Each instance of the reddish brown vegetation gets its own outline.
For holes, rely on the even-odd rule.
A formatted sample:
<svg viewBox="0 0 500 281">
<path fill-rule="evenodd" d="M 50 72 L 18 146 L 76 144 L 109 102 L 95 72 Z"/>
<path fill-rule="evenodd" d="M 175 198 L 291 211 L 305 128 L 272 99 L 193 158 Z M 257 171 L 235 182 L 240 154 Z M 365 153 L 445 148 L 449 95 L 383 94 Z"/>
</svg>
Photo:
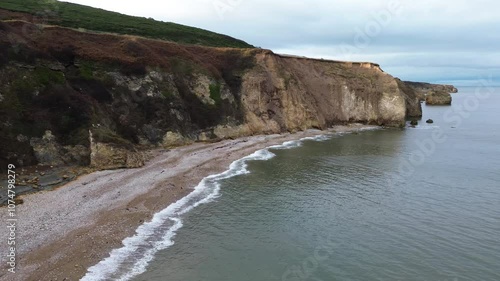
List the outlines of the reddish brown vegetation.
<svg viewBox="0 0 500 281">
<path fill-rule="evenodd" d="M 81 32 L 72 29 L 50 26 L 39 27 L 30 23 L 19 21 L 3 22 L 3 29 L 10 28 L 15 35 L 15 42 L 24 44 L 35 52 L 40 52 L 39 56 L 51 56 L 55 55 L 69 57 L 73 51 L 75 56 L 87 60 L 101 62 L 107 64 L 116 64 L 138 69 L 144 66 L 157 67 L 170 71 L 175 66 L 176 60 L 180 59 L 194 65 L 198 69 L 206 71 L 216 77 L 222 78 L 235 70 L 235 67 L 240 67 L 246 65 L 250 66 L 253 54 L 260 50 L 252 49 L 212 48 L 208 47 L 180 45 L 176 43 L 130 36 Z M 0 43 L 12 43 L 6 36 L 2 36 Z M 250 61 L 245 63 L 244 59 Z"/>
</svg>

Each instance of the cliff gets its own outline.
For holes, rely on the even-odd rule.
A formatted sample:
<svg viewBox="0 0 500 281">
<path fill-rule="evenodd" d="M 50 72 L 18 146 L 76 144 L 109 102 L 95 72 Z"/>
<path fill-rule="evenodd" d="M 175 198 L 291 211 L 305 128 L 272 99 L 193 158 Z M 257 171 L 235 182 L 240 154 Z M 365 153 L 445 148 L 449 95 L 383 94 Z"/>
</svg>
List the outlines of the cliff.
<svg viewBox="0 0 500 281">
<path fill-rule="evenodd" d="M 451 105 L 452 103 L 452 97 L 450 93 L 444 92 L 431 92 L 426 95 L 425 99 L 426 105 Z"/>
<path fill-rule="evenodd" d="M 452 85 L 444 85 L 427 83 L 419 82 L 415 82 L 405 81 L 404 84 L 408 87 L 415 91 L 417 96 L 420 101 L 425 101 L 427 105 L 451 105 L 452 101 L 451 93 L 457 93 L 458 89 Z"/>
<path fill-rule="evenodd" d="M 333 125 L 354 122 L 399 127 L 404 126 L 407 117 L 421 116 L 421 108 L 415 90 L 381 70 L 377 64 L 333 61 L 278 55 L 268 50 L 203 47 L 129 36 L 86 32 L 54 26 L 41 26 L 22 21 L 0 21 L 0 138 L 3 145 L 0 149 L 0 166 L 5 167 L 7 162 L 22 165 L 46 164 L 83 165 L 91 164 L 97 168 L 139 167 L 145 158 L 140 152 L 142 148 L 177 146 L 198 141 L 210 141 L 251 135 L 290 132 L 312 128 L 323 129 Z M 51 151 L 42 144 L 43 136 L 50 141 Z"/>
<path fill-rule="evenodd" d="M 432 83 L 417 82 L 405 81 L 403 82 L 417 92 L 418 95 L 421 100 L 425 100 L 425 96 L 430 93 L 432 92 L 443 93 L 456 93 L 459 91 L 458 90 L 455 86 L 451 85 L 431 84 Z"/>
</svg>

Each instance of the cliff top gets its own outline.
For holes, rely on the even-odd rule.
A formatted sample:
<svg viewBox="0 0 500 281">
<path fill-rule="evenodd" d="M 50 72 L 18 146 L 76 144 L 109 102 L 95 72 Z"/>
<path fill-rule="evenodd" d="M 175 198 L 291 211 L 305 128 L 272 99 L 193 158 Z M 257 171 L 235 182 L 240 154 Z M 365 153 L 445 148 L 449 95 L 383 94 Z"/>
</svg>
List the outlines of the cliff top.
<svg viewBox="0 0 500 281">
<path fill-rule="evenodd" d="M 458 92 L 458 90 L 455 86 L 451 85 L 445 85 L 422 82 L 405 81 L 403 82 L 418 91 L 423 92 L 435 91 L 439 92 L 456 93 Z"/>
<path fill-rule="evenodd" d="M 332 63 L 336 63 L 345 65 L 354 66 L 359 66 L 365 68 L 373 68 L 383 72 L 379 64 L 374 63 L 370 62 L 362 62 L 344 61 L 338 60 L 313 58 L 302 56 L 293 55 L 287 54 L 274 54 L 280 57 L 287 58 L 291 58 L 308 60 L 315 61 Z"/>
<path fill-rule="evenodd" d="M 241 40 L 233 38 L 229 36 L 197 28 L 169 22 L 157 21 L 151 18 L 136 17 L 71 3 L 61 2 L 53 0 L 2 0 L 0 3 L 0 20 L 22 20 L 39 24 L 47 24 L 79 29 L 120 34 L 135 35 L 156 39 L 171 41 L 183 44 L 198 45 L 216 47 L 252 48 L 253 46 Z"/>
</svg>

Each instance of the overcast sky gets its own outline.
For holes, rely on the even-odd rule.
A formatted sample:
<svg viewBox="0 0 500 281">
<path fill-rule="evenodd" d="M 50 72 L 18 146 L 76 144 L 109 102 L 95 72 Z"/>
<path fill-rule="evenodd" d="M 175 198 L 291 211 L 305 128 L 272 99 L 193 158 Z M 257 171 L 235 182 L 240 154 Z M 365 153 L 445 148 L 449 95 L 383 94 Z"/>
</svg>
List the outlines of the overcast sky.
<svg viewBox="0 0 500 281">
<path fill-rule="evenodd" d="M 459 85 L 471 83 L 480 78 L 491 76 L 498 81 L 500 70 L 500 0 L 350 0 L 313 0 L 305 1 L 283 0 L 89 0 L 69 0 L 72 2 L 138 16 L 152 17 L 158 20 L 169 21 L 202 28 L 236 37 L 256 46 L 282 53 L 329 59 L 378 62 L 386 72 L 406 80 L 437 82 L 452 82 Z"/>
</svg>

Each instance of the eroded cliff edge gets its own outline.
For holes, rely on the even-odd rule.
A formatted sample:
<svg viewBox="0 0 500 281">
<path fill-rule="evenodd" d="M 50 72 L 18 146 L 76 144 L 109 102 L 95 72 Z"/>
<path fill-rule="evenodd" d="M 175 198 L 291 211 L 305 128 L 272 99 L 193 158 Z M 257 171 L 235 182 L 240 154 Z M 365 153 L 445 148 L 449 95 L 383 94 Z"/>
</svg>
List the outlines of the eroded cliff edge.
<svg viewBox="0 0 500 281">
<path fill-rule="evenodd" d="M 98 168 L 135 167 L 145 161 L 137 152 L 143 148 L 176 146 L 198 141 L 207 141 L 251 135 L 290 132 L 312 128 L 324 129 L 336 124 L 355 122 L 388 126 L 404 126 L 407 117 L 421 116 L 421 105 L 414 90 L 382 70 L 377 64 L 330 61 L 278 55 L 268 50 L 219 48 L 181 45 L 173 43 L 130 36 L 92 33 L 51 26 L 40 26 L 21 21 L 0 21 L 0 99 L 1 133 L 0 164 L 3 168 L 8 162 L 23 165 L 45 164 L 50 165 L 92 165 Z"/>
</svg>

